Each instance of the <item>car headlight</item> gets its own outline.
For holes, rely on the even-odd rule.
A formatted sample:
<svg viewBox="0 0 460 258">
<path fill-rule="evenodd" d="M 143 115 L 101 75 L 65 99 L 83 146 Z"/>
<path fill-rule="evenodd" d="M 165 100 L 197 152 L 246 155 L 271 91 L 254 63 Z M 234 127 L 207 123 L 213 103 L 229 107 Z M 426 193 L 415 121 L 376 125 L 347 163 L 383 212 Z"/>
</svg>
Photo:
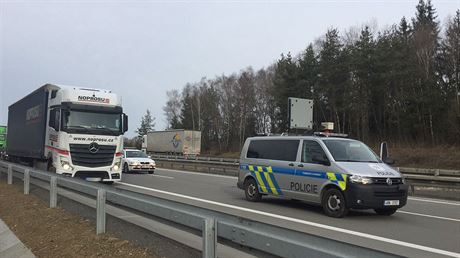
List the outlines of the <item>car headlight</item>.
<svg viewBox="0 0 460 258">
<path fill-rule="evenodd" d="M 131 160 L 130 165 L 136 165 L 134 166 L 139 165 L 140 165 L 140 162 L 138 161 L 132 161 Z"/>
<path fill-rule="evenodd" d="M 153 160 L 152 162 L 151 160 L 150 165 L 155 165 L 156 164 Z"/>
<path fill-rule="evenodd" d="M 406 180 L 405 177 L 401 176 L 401 180 L 402 184 L 406 184 Z"/>
<path fill-rule="evenodd" d="M 354 183 L 363 184 L 372 184 L 372 182 L 373 182 L 371 178 L 367 177 L 363 177 L 358 175 L 353 175 L 349 177 L 350 182 Z"/>
</svg>

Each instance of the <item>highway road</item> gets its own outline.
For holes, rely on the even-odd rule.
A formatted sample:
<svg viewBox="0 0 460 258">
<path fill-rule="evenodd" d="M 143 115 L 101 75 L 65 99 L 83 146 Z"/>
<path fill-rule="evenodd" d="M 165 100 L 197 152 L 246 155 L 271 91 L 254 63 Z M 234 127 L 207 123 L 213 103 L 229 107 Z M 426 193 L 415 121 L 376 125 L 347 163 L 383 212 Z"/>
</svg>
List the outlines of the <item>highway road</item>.
<svg viewBox="0 0 460 258">
<path fill-rule="evenodd" d="M 165 169 L 157 169 L 154 175 L 142 174 L 124 174 L 121 182 L 114 185 L 116 187 L 178 201 L 202 207 L 212 209 L 279 226 L 322 236 L 338 240 L 370 247 L 389 252 L 412 256 L 440 257 L 445 256 L 460 257 L 460 202 L 418 198 L 409 197 L 408 204 L 391 217 L 376 215 L 372 210 L 366 211 L 351 211 L 347 217 L 340 219 L 329 218 L 324 215 L 321 208 L 300 201 L 286 200 L 275 197 L 264 197 L 262 201 L 257 203 L 248 202 L 244 198 L 244 192 L 236 187 L 237 178 L 233 177 Z"/>
</svg>

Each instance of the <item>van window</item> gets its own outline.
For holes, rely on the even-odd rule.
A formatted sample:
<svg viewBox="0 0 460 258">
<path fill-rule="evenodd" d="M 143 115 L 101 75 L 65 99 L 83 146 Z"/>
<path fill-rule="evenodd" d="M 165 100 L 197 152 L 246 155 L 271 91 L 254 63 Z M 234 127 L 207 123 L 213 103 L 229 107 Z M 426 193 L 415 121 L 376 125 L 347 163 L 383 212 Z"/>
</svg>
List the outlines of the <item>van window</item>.
<svg viewBox="0 0 460 258">
<path fill-rule="evenodd" d="M 305 163 L 320 163 L 318 162 L 313 161 L 313 157 L 317 157 L 321 158 L 326 157 L 326 155 L 324 151 L 318 142 L 309 140 L 304 140 L 303 143 L 301 161 Z"/>
<path fill-rule="evenodd" d="M 296 159 L 299 144 L 299 140 L 254 140 L 250 142 L 247 153 L 247 158 L 268 159 L 274 160 L 291 161 L 295 161 Z"/>
</svg>

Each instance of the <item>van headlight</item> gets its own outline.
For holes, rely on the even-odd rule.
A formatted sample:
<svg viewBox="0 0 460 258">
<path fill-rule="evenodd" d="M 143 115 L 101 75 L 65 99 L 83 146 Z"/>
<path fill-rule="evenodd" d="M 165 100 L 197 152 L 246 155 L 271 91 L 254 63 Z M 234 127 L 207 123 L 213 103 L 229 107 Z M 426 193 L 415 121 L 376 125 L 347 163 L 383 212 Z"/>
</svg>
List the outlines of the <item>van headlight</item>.
<svg viewBox="0 0 460 258">
<path fill-rule="evenodd" d="M 373 181 L 372 178 L 360 176 L 358 175 L 353 175 L 349 177 L 350 182 L 360 184 L 372 184 Z"/>
</svg>

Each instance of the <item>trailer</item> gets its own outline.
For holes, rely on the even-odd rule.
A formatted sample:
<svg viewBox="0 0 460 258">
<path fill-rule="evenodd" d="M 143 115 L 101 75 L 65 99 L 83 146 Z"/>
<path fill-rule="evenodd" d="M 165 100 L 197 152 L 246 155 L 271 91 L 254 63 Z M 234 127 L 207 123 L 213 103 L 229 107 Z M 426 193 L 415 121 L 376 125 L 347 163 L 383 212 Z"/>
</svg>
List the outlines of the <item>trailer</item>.
<svg viewBox="0 0 460 258">
<path fill-rule="evenodd" d="M 174 130 L 158 131 L 150 132 L 143 136 L 142 147 L 146 152 L 161 153 L 171 153 L 185 155 L 199 155 L 201 150 L 201 132 L 197 131 L 178 129 L 179 130 Z"/>
</svg>

